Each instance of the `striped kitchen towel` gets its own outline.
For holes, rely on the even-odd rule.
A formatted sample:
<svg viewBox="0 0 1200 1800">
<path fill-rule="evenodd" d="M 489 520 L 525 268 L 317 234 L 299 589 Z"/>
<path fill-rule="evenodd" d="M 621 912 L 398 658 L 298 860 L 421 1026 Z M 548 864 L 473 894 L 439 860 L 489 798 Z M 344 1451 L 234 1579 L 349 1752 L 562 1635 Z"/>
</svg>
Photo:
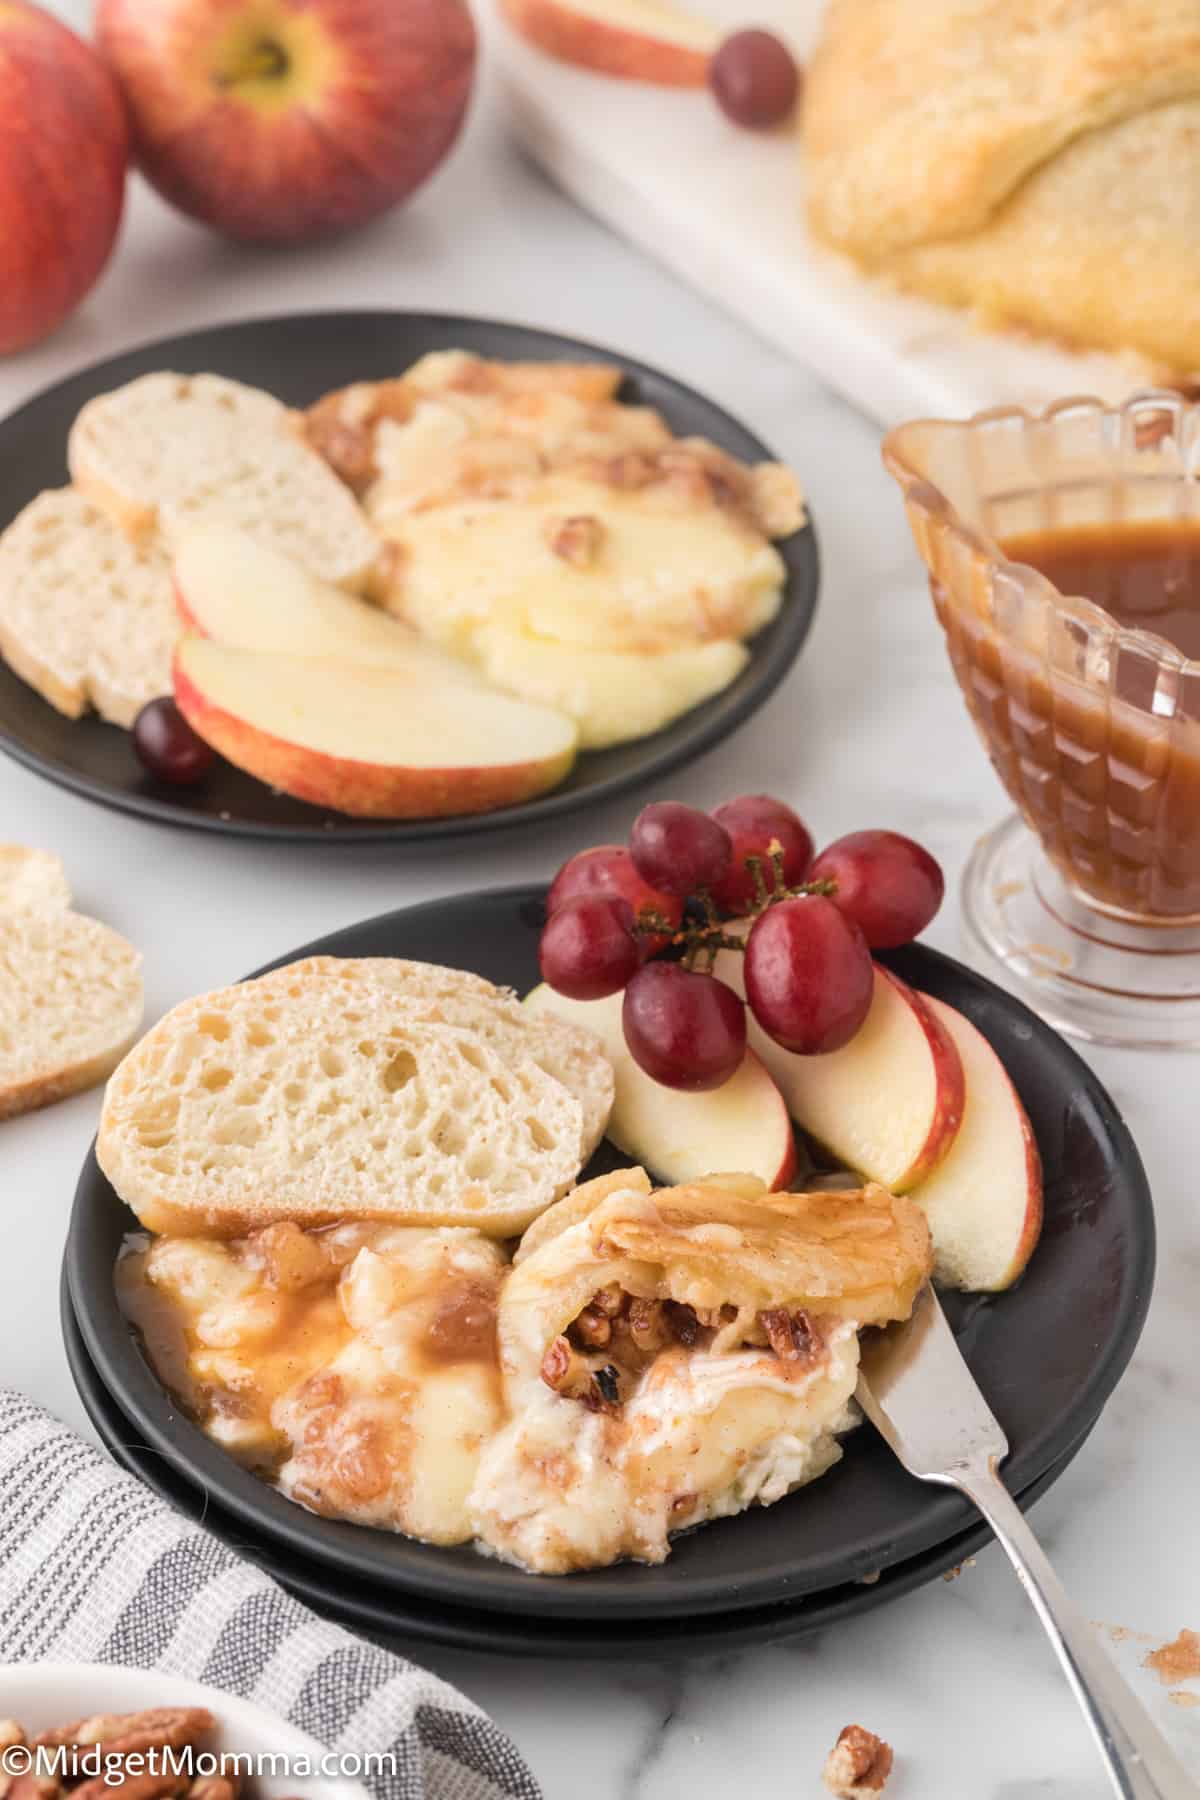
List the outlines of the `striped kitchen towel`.
<svg viewBox="0 0 1200 1800">
<path fill-rule="evenodd" d="M 0 1661 L 81 1660 L 153 1668 L 201 1680 L 281 1714 L 338 1753 L 383 1753 L 384 1773 L 367 1780 L 379 1800 L 539 1800 L 539 1788 L 509 1740 L 487 1716 L 455 1689 L 413 1664 L 322 1620 L 206 1532 L 172 1510 L 50 1415 L 13 1391 L 0 1388 Z"/>
</svg>

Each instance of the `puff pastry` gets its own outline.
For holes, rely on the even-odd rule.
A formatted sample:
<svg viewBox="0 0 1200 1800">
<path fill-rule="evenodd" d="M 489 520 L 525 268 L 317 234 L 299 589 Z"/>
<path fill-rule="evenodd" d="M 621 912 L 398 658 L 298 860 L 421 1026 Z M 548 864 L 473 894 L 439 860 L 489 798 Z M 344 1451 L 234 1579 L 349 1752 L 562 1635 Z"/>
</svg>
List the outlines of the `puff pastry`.
<svg viewBox="0 0 1200 1800">
<path fill-rule="evenodd" d="M 809 220 L 815 235 L 905 288 L 975 310 L 986 322 L 1030 327 L 1075 345 L 1141 352 L 1169 375 L 1200 368 L 1200 7 L 1187 0 L 831 0 L 822 39 L 807 73 L 804 128 Z"/>
</svg>

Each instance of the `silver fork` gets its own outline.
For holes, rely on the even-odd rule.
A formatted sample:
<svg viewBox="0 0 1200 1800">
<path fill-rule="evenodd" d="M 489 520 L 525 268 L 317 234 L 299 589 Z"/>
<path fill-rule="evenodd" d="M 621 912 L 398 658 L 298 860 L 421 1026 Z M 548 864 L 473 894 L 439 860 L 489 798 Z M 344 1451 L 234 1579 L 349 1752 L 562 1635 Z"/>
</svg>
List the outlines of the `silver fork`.
<svg viewBox="0 0 1200 1800">
<path fill-rule="evenodd" d="M 959 1489 L 981 1512 L 1011 1562 L 1048 1635 L 1103 1756 L 1115 1792 L 1123 1800 L 1197 1800 L 1200 1788 L 1188 1775 L 1099 1642 L 1094 1631 L 1070 1599 L 997 1472 L 1010 1447 L 963 1358 L 931 1286 L 924 1287 L 910 1320 L 864 1341 L 858 1393 L 860 1404 L 909 1472 L 921 1480 Z"/>
</svg>

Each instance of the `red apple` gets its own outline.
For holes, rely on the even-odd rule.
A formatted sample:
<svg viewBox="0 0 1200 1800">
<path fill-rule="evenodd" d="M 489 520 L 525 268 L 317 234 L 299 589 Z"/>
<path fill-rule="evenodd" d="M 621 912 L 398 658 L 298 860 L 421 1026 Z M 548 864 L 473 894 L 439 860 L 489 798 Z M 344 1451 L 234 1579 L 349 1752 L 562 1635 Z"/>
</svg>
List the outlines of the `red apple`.
<svg viewBox="0 0 1200 1800">
<path fill-rule="evenodd" d="M 174 205 L 234 239 L 292 243 L 359 224 L 404 200 L 437 167 L 457 137 L 470 93 L 476 53 L 475 29 L 465 0 L 99 0 L 96 17 L 97 41 L 115 70 L 130 107 L 136 156 L 149 180 Z"/>
<path fill-rule="evenodd" d="M 19 350 L 49 335 L 76 307 L 99 277 L 111 254 L 122 212 L 128 156 L 128 127 L 119 89 L 100 57 L 68 28 L 26 0 L 5 0 L 0 6 L 0 238 L 3 242 L 3 273 L 0 279 L 0 354 Z"/>
</svg>

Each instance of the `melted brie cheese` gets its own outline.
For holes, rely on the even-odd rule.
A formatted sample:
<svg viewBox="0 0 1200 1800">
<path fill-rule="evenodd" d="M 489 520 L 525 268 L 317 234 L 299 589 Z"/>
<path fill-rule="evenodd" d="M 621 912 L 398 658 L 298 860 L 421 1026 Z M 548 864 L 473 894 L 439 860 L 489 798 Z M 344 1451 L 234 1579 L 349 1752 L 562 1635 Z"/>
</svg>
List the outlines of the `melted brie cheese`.
<svg viewBox="0 0 1200 1800">
<path fill-rule="evenodd" d="M 617 1415 L 591 1411 L 544 1388 L 485 1450 L 468 1507 L 478 1538 L 492 1553 L 537 1572 L 561 1574 L 626 1558 L 656 1563 L 667 1557 L 671 1532 L 775 1500 L 825 1472 L 842 1454 L 836 1439 L 856 1422 L 853 1400 L 858 1364 L 858 1337 L 851 1323 L 833 1327 L 820 1360 L 792 1377 L 771 1353 L 748 1348 L 727 1354 L 667 1352 L 654 1361 Z"/>
</svg>

